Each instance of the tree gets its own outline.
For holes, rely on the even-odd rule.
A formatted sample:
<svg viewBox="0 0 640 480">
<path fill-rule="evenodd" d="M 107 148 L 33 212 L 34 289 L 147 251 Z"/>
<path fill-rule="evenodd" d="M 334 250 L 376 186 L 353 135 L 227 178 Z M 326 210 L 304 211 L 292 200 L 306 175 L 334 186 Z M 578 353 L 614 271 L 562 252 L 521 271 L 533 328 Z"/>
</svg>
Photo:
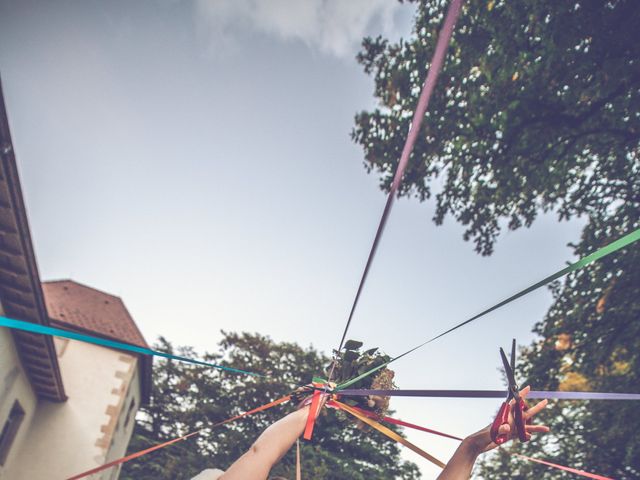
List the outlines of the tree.
<svg viewBox="0 0 640 480">
<path fill-rule="evenodd" d="M 437 87 L 399 194 L 428 200 L 436 189 L 435 222 L 440 225 L 449 214 L 466 227 L 464 238 L 473 241 L 479 254 L 490 255 L 502 228 L 530 227 L 540 211 L 555 211 L 561 220 L 584 215 L 589 221 L 573 251 L 583 256 L 640 227 L 640 34 L 640 3 L 630 0 L 576 0 L 572 1 L 536 0 L 466 2 Z M 529 382 L 540 388 L 580 389 L 608 391 L 638 391 L 640 371 L 640 251 L 635 244 L 553 285 L 554 302 L 545 318 L 534 327 L 541 338 L 522 352 Z M 358 60 L 374 79 L 379 108 L 356 115 L 352 138 L 364 148 L 366 170 L 378 173 L 382 190 L 389 189 L 448 1 L 426 0 L 418 2 L 412 38 L 393 44 L 381 37 L 365 39 Z M 637 478 L 640 474 L 640 422 L 636 406 L 626 402 L 557 403 L 544 414 L 555 431 L 543 441 L 514 448 L 618 478 Z M 488 458 L 479 471 L 483 478 L 562 478 L 562 473 L 499 453 Z"/>
<path fill-rule="evenodd" d="M 305 349 L 293 343 L 277 343 L 267 337 L 256 334 L 224 333 L 219 352 L 208 354 L 204 358 L 229 366 L 265 374 L 266 378 L 250 377 L 162 359 L 155 361 L 153 379 L 152 402 L 140 411 L 129 451 L 133 452 L 204 427 L 205 433 L 123 465 L 122 480 L 188 479 L 205 468 L 226 468 L 246 451 L 264 429 L 290 411 L 291 407 L 280 407 L 213 429 L 210 425 L 290 393 L 295 387 L 309 383 L 313 376 L 323 373 L 330 360 L 312 348 Z M 374 432 L 361 430 L 340 412 L 324 413 L 315 428 L 313 442 L 302 444 L 302 466 L 305 478 L 322 479 L 414 479 L 420 477 L 418 467 L 400 459 L 398 445 Z M 271 473 L 275 476 L 294 477 L 295 455 L 292 450 Z M 173 351 L 174 347 L 162 338 L 156 348 L 165 351 Z M 180 354 L 195 356 L 191 348 L 179 348 Z"/>
<path fill-rule="evenodd" d="M 541 389 L 579 390 L 617 392 L 637 392 L 640 379 L 640 248 L 632 246 L 617 254 L 609 256 L 588 268 L 572 274 L 564 284 L 556 283 L 553 287 L 554 303 L 544 319 L 533 330 L 542 337 L 524 352 L 522 362 L 527 382 Z M 540 421 L 552 425 L 552 433 L 545 438 L 530 444 L 511 445 L 510 450 L 544 458 L 618 479 L 640 478 L 640 424 L 637 402 L 593 402 L 556 402 L 540 415 Z M 479 470 L 481 478 L 564 478 L 556 471 L 503 454 L 486 460 Z M 577 255 L 585 256 L 596 245 L 603 245 L 626 230 L 619 225 L 628 225 L 629 221 L 616 217 L 613 222 L 591 222 L 583 232 L 582 241 L 575 248 Z"/>
<path fill-rule="evenodd" d="M 465 238 L 474 240 L 478 253 L 490 254 L 503 224 L 512 229 L 531 224 L 540 210 L 556 209 L 562 220 L 575 215 L 606 217 L 617 204 L 640 202 L 640 174 L 638 152 L 640 137 L 640 38 L 640 6 L 635 0 L 605 1 L 575 1 L 533 0 L 513 2 L 467 2 L 459 20 L 447 61 L 432 100 L 399 194 L 416 195 L 423 201 L 431 197 L 434 181 L 440 176 L 445 186 L 437 193 L 435 221 L 440 225 L 448 214 L 467 227 Z M 443 16 L 445 1 L 425 0 L 418 3 L 413 38 L 392 45 L 384 38 L 366 38 L 358 58 L 366 73 L 374 75 L 379 109 L 357 114 L 352 138 L 364 148 L 366 169 L 378 172 L 383 190 L 389 189 Z"/>
</svg>

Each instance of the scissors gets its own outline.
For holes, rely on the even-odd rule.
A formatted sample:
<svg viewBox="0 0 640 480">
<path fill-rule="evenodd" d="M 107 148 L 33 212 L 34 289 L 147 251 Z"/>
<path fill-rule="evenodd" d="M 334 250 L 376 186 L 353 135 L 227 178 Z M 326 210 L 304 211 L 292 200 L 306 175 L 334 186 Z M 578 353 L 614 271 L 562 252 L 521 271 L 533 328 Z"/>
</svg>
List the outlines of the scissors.
<svg viewBox="0 0 640 480">
<path fill-rule="evenodd" d="M 509 434 L 500 434 L 499 429 L 501 425 L 509 424 L 509 415 L 513 412 L 517 434 L 520 441 L 525 442 L 529 440 L 530 436 L 526 431 L 525 427 L 529 422 L 525 417 L 525 413 L 529 408 L 525 400 L 520 396 L 519 387 L 515 380 L 514 369 L 515 371 L 516 340 L 514 339 L 512 345 L 510 363 L 504 351 L 501 347 L 500 350 L 501 357 L 508 382 L 508 395 L 506 399 L 502 404 L 498 413 L 491 427 L 490 432 L 492 441 L 498 445 L 505 443 L 509 438 Z"/>
</svg>

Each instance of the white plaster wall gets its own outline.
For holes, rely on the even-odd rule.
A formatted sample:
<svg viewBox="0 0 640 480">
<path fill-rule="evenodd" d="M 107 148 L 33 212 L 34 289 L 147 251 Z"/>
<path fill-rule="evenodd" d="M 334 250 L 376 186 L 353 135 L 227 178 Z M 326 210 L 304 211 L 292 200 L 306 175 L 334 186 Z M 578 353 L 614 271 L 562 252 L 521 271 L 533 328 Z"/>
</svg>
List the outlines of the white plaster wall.
<svg viewBox="0 0 640 480">
<path fill-rule="evenodd" d="M 0 466 L 0 479 L 5 480 L 17 478 L 10 473 L 22 450 L 36 410 L 37 399 L 25 373 L 21 367 L 13 339 L 9 329 L 0 327 L 0 430 L 4 424 L 16 398 L 26 413 L 18 431 L 4 466 Z"/>
<path fill-rule="evenodd" d="M 135 405 L 139 405 L 140 390 L 136 375 L 138 362 L 136 357 L 106 348 L 71 340 L 56 340 L 56 344 L 63 382 L 69 400 L 63 403 L 40 402 L 34 419 L 28 431 L 28 438 L 20 452 L 10 476 L 10 480 L 45 480 L 62 479 L 103 464 L 108 457 L 125 451 L 131 432 L 131 426 L 124 432 L 117 432 L 117 423 L 120 416 L 126 415 L 125 398 L 128 392 L 139 397 Z M 93 479 L 112 479 L 112 471 L 92 475 Z"/>
<path fill-rule="evenodd" d="M 132 379 L 122 405 L 115 430 L 111 442 L 111 446 L 106 456 L 105 463 L 122 457 L 125 455 L 135 424 L 135 417 L 141 401 L 141 394 L 139 373 L 139 369 L 136 368 Z M 121 466 L 113 468 L 102 476 L 104 480 L 114 480 L 118 478 Z M 128 423 L 126 423 L 127 412 L 132 400 L 134 401 L 134 408 Z"/>
</svg>

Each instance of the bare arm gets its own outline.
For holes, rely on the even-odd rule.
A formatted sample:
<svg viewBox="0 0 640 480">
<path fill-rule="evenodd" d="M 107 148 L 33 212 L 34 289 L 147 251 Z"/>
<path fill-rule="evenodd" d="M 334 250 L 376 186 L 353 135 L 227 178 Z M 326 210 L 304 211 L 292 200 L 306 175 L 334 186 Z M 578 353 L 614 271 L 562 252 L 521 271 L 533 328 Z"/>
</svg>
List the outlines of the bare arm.
<svg viewBox="0 0 640 480">
<path fill-rule="evenodd" d="M 496 444 L 492 442 L 490 432 L 490 426 L 487 427 L 475 433 L 464 439 L 438 478 L 438 480 L 466 480 L 470 478 L 477 457 L 482 453 L 497 448 Z M 517 437 L 514 424 L 514 418 L 510 416 L 509 424 L 501 426 L 499 432 L 501 434 L 508 434 L 510 439 Z M 547 401 L 543 400 L 528 410 L 525 414 L 526 420 L 534 416 L 546 407 Z M 549 431 L 549 428 L 543 425 L 527 425 L 525 430 L 529 433 L 545 433 Z M 528 394 L 530 387 L 526 387 L 520 392 L 523 399 Z"/>
<path fill-rule="evenodd" d="M 304 431 L 311 406 L 307 405 L 279 420 L 270 426 L 259 436 L 250 449 L 231 465 L 227 472 L 221 476 L 219 480 L 266 480 L 271 469 L 287 452 Z M 320 409 L 323 407 L 327 397 L 323 395 Z"/>
</svg>

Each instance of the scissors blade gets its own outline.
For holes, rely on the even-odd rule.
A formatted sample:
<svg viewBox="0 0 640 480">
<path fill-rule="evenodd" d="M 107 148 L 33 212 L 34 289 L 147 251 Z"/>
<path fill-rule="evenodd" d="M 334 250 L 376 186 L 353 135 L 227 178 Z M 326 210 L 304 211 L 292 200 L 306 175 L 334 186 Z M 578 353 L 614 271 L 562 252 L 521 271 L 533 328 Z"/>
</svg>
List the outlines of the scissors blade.
<svg viewBox="0 0 640 480">
<path fill-rule="evenodd" d="M 509 391 L 517 390 L 514 373 L 510 365 L 504 350 L 500 348 L 501 357 L 509 385 Z"/>
<path fill-rule="evenodd" d="M 515 372 L 516 349 L 516 341 L 514 338 L 512 341 L 511 355 L 510 364 L 512 372 Z"/>
</svg>

